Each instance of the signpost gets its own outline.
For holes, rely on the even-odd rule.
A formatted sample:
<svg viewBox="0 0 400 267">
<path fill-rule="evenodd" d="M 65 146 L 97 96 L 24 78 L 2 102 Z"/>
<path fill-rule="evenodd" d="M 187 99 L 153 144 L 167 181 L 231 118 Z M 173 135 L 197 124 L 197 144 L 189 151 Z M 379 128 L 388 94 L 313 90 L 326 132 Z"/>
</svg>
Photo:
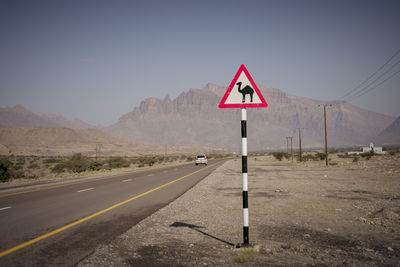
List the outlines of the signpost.
<svg viewBox="0 0 400 267">
<path fill-rule="evenodd" d="M 245 246 L 250 246 L 249 240 L 248 197 L 247 149 L 247 112 L 246 108 L 259 108 L 268 107 L 268 105 L 254 81 L 245 66 L 242 64 L 233 79 L 222 99 L 219 105 L 219 108 L 241 108 L 241 127 L 242 149 L 242 167 L 243 189 L 242 193 L 243 199 L 243 238 L 244 242 L 242 244 L 238 244 L 238 247 Z"/>
</svg>

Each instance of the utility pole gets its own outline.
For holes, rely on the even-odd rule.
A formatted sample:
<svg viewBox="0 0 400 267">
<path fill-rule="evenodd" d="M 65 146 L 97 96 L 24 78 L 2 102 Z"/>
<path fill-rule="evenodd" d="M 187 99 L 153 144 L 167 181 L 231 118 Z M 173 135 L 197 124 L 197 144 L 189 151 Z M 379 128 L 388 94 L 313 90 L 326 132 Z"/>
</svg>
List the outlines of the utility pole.
<svg viewBox="0 0 400 267">
<path fill-rule="evenodd" d="M 329 105 L 325 104 L 323 105 L 324 109 L 324 121 L 325 137 L 325 156 L 326 166 L 328 166 L 328 153 L 327 136 L 327 126 L 326 111 L 326 107 Z M 332 106 L 330 103 L 329 106 Z M 321 106 L 320 104 L 319 106 Z"/>
<path fill-rule="evenodd" d="M 324 120 L 325 136 L 325 154 L 326 166 L 328 166 L 328 154 L 327 137 L 327 131 L 326 114 L 326 104 L 324 104 Z"/>
<path fill-rule="evenodd" d="M 96 162 L 100 156 L 101 150 L 101 144 L 96 144 L 96 150 L 95 148 L 96 154 Z"/>
<path fill-rule="evenodd" d="M 293 138 L 291 135 L 290 137 L 286 137 L 287 143 L 287 157 L 289 161 L 289 154 L 292 159 L 293 162 L 293 153 L 292 142 L 292 138 Z M 290 155 L 289 152 L 289 138 L 290 140 Z"/>
<path fill-rule="evenodd" d="M 302 154 L 301 139 L 301 128 L 299 128 L 299 161 L 302 162 Z"/>
<path fill-rule="evenodd" d="M 287 157 L 289 161 L 289 138 L 291 137 L 286 137 L 287 147 Z"/>
<path fill-rule="evenodd" d="M 292 161 L 292 163 L 294 159 L 293 150 L 293 141 L 292 143 L 293 138 L 291 135 L 290 139 L 291 149 L 290 148 Z"/>
</svg>

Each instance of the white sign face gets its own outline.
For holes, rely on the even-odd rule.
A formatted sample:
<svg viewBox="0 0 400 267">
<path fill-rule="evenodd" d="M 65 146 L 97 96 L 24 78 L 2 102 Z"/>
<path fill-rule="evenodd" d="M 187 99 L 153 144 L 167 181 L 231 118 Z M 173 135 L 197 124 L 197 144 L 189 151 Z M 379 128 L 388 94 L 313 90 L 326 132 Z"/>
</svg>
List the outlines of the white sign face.
<svg viewBox="0 0 400 267">
<path fill-rule="evenodd" d="M 244 104 L 250 103 L 261 104 L 262 102 L 260 98 L 258 96 L 244 72 L 242 71 L 234 86 L 232 90 L 228 96 L 225 102 L 225 104 L 239 104 L 246 103 Z"/>
<path fill-rule="evenodd" d="M 219 105 L 219 108 L 254 108 L 267 107 L 268 105 L 254 81 L 244 65 L 242 64 L 236 74 L 223 97 Z"/>
</svg>

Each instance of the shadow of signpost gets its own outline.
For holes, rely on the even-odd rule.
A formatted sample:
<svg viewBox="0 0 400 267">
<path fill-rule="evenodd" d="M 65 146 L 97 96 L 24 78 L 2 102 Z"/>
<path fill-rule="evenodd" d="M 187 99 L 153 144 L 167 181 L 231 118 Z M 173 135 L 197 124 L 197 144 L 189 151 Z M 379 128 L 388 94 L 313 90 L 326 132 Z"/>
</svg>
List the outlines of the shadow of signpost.
<svg viewBox="0 0 400 267">
<path fill-rule="evenodd" d="M 193 224 L 189 224 L 181 222 L 174 222 L 174 223 L 169 226 L 172 227 L 187 227 L 196 231 L 204 235 L 209 237 L 226 244 L 230 246 L 235 246 L 234 244 L 209 234 L 201 230 L 198 229 L 202 228 L 206 228 L 202 226 L 198 226 Z"/>
</svg>

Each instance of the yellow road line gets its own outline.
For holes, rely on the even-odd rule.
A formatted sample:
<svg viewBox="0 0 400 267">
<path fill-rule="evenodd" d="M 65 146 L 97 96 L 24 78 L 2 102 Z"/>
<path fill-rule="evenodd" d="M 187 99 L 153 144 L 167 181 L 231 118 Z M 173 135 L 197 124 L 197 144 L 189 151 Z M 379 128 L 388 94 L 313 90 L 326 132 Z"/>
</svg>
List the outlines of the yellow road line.
<svg viewBox="0 0 400 267">
<path fill-rule="evenodd" d="M 29 241 L 16 246 L 7 250 L 0 252 L 0 257 L 1 257 L 16 251 L 54 235 L 91 219 L 97 216 L 107 212 L 118 207 L 128 203 L 134 200 L 149 194 L 160 189 L 197 173 L 217 164 L 221 162 L 218 162 L 191 173 L 184 176 L 162 185 L 136 196 L 116 204 L 105 209 L 83 218 L 79 220 L 60 228 L 38 237 Z"/>
</svg>

